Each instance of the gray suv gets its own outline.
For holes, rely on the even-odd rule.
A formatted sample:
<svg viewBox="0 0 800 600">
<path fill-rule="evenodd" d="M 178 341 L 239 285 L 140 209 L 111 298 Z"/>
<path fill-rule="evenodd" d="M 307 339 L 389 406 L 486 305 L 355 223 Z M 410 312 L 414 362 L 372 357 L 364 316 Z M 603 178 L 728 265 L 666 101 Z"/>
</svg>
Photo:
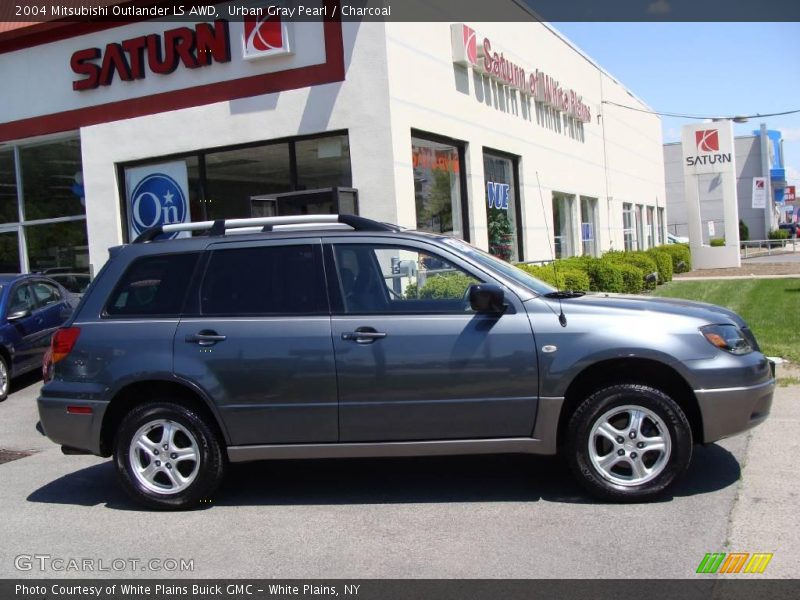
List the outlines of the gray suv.
<svg viewBox="0 0 800 600">
<path fill-rule="evenodd" d="M 774 388 L 773 369 L 740 316 L 720 307 L 684 301 L 559 291 L 458 239 L 407 230 L 353 216 L 322 215 L 221 221 L 162 226 L 144 233 L 131 244 L 115 248 L 70 321 L 56 333 L 44 365 L 46 382 L 37 401 L 43 430 L 64 452 L 112 456 L 123 487 L 134 499 L 152 508 L 188 508 L 212 497 L 229 462 L 281 459 L 505 453 L 563 454 L 579 481 L 596 497 L 614 501 L 644 501 L 661 494 L 688 468 L 694 443 L 709 443 L 758 425 L 769 414 Z M 200 234 L 178 239 L 159 239 L 183 230 Z"/>
</svg>

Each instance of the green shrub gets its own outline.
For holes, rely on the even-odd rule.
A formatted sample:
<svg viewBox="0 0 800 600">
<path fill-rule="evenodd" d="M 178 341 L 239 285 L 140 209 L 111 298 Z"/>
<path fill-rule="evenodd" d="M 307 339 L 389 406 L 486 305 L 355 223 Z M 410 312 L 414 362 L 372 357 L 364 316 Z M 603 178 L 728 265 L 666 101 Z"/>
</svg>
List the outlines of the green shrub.
<svg viewBox="0 0 800 600">
<path fill-rule="evenodd" d="M 564 261 L 555 261 L 557 262 L 555 271 L 552 264 L 546 265 L 532 265 L 518 264 L 517 267 L 521 269 L 540 280 L 553 286 L 561 290 L 586 291 L 590 290 L 590 283 L 588 274 L 583 270 L 579 269 Z M 556 270 L 558 274 L 558 278 L 556 278 Z"/>
<path fill-rule="evenodd" d="M 532 265 L 520 263 L 521 264 L 514 265 L 527 273 L 536 278 L 555 287 L 559 287 L 556 282 L 555 272 L 554 271 L 552 265 Z"/>
<path fill-rule="evenodd" d="M 575 291 L 590 291 L 590 278 L 587 272 L 583 270 L 565 268 L 565 269 L 559 271 L 559 275 L 563 275 L 564 280 L 563 289 Z"/>
<path fill-rule="evenodd" d="M 614 293 L 620 293 L 624 291 L 625 287 L 625 282 L 623 274 L 623 268 L 620 264 L 608 259 L 594 259 L 587 261 L 587 271 L 590 281 L 590 290 Z"/>
<path fill-rule="evenodd" d="M 647 289 L 655 289 L 656 285 L 655 281 L 649 283 L 644 281 L 644 276 L 651 273 L 658 271 L 658 266 L 654 257 L 643 251 L 630 251 L 626 252 L 618 251 L 614 251 L 604 254 L 603 258 L 621 265 L 627 265 L 636 267 L 642 273 L 642 286 Z"/>
<path fill-rule="evenodd" d="M 723 238 L 714 238 L 710 239 L 710 246 L 713 247 L 721 247 L 725 246 L 725 239 Z"/>
<path fill-rule="evenodd" d="M 417 284 L 410 284 L 406 287 L 405 294 L 406 298 L 437 299 L 458 299 L 464 297 L 467 289 L 471 284 L 475 283 L 474 279 L 463 274 L 459 273 L 442 273 L 427 278 L 417 297 Z"/>
<path fill-rule="evenodd" d="M 681 273 L 691 271 L 691 253 L 688 245 L 682 244 L 667 244 L 656 247 L 656 249 L 665 252 L 670 255 L 673 265 L 673 273 Z"/>
<path fill-rule="evenodd" d="M 749 241 L 749 229 L 747 225 L 741 219 L 739 222 L 739 235 L 740 241 Z"/>
<path fill-rule="evenodd" d="M 614 266 L 621 271 L 624 286 L 622 292 L 632 294 L 637 294 L 642 292 L 646 284 L 644 277 L 645 273 L 638 267 L 631 264 L 623 263 L 619 263 Z"/>
<path fill-rule="evenodd" d="M 658 277 L 658 284 L 662 284 L 671 281 L 673 277 L 673 264 L 671 255 L 656 247 L 648 250 L 647 254 L 654 259 L 657 267 Z"/>
<path fill-rule="evenodd" d="M 769 232 L 769 239 L 774 240 L 780 240 L 789 239 L 790 235 L 789 231 L 784 229 L 776 229 L 778 230 L 773 230 Z"/>
</svg>

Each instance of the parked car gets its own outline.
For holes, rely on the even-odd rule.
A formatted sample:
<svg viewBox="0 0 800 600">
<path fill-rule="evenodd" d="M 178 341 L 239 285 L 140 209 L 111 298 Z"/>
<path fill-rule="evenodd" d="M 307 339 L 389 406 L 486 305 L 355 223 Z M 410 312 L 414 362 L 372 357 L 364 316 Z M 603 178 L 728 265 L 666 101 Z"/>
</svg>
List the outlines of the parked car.
<svg viewBox="0 0 800 600">
<path fill-rule="evenodd" d="M 11 379 L 17 376 L 41 367 L 43 355 L 49 347 L 53 332 L 64 323 L 71 314 L 75 304 L 70 293 L 52 279 L 34 275 L 0 274 L 0 401 L 5 399 L 9 392 Z"/>
<path fill-rule="evenodd" d="M 679 236 L 669 233 L 667 233 L 667 244 L 689 244 L 689 237 Z"/>
<path fill-rule="evenodd" d="M 689 465 L 694 443 L 710 443 L 760 424 L 770 411 L 774 387 L 773 365 L 765 358 L 746 322 L 728 309 L 681 300 L 562 292 L 462 241 L 441 235 L 411 231 L 353 216 L 321 215 L 164 226 L 145 232 L 134 243 L 113 249 L 72 319 L 55 334 L 38 405 L 43 430 L 66 452 L 112 456 L 122 486 L 135 500 L 154 508 L 186 508 L 213 497 L 229 462 L 278 459 L 502 453 L 563 454 L 580 482 L 596 497 L 616 501 L 647 501 L 667 491 Z M 206 228 L 207 235 L 161 241 L 160 234 Z"/>
</svg>

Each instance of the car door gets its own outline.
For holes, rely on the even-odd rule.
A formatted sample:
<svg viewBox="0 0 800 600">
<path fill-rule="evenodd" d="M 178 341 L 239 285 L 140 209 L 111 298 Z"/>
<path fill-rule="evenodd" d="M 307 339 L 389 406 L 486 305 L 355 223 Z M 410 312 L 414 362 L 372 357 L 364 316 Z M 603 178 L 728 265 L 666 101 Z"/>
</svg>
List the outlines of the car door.
<svg viewBox="0 0 800 600">
<path fill-rule="evenodd" d="M 531 436 L 537 407 L 538 381 L 537 360 L 532 330 L 520 301 L 507 291 L 508 310 L 503 315 L 477 314 L 468 307 L 467 290 L 472 283 L 489 281 L 485 276 L 473 271 L 457 257 L 432 246 L 412 242 L 396 244 L 378 240 L 353 241 L 339 238 L 327 251 L 333 275 L 328 284 L 336 298 L 332 326 L 338 380 L 340 440 L 344 442 L 492 438 Z"/>
<path fill-rule="evenodd" d="M 41 336 L 42 324 L 41 316 L 36 314 L 36 304 L 30 284 L 26 281 L 16 283 L 10 293 L 6 318 L 16 314 L 22 313 L 26 316 L 8 321 L 16 339 L 14 344 L 12 361 L 14 373 L 18 374 L 33 369 L 37 361 L 37 344 Z"/>
<path fill-rule="evenodd" d="M 174 374 L 200 386 L 217 406 L 233 445 L 314 442 L 336 442 L 338 438 L 338 414 L 334 357 L 331 338 L 330 319 L 319 238 L 251 242 L 223 242 L 209 246 L 206 268 L 195 292 L 190 292 L 190 302 L 196 303 L 180 321 L 174 341 Z"/>
<path fill-rule="evenodd" d="M 35 342 L 35 351 L 39 354 L 43 354 L 49 345 L 51 337 L 54 331 L 63 324 L 72 312 L 72 308 L 67 298 L 62 297 L 62 293 L 58 287 L 47 281 L 41 280 L 34 280 L 30 285 L 33 296 L 37 306 L 34 313 L 37 318 L 37 322 L 40 328 L 39 334 Z"/>
</svg>

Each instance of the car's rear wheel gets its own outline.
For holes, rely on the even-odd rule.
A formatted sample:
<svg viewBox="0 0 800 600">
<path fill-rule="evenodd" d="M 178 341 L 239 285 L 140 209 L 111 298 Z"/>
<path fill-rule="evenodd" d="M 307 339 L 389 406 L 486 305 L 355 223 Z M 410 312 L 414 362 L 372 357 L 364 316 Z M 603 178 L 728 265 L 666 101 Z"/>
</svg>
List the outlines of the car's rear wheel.
<svg viewBox="0 0 800 600">
<path fill-rule="evenodd" d="M 568 425 L 567 458 L 574 473 L 586 489 L 596 497 L 614 501 L 647 501 L 663 493 L 687 469 L 692 453 L 692 436 L 690 424 L 678 404 L 662 391 L 645 385 L 621 384 L 599 390 L 586 399 L 574 413 Z"/>
<path fill-rule="evenodd" d="M 225 460 L 222 447 L 216 434 L 195 411 L 182 405 L 164 401 L 147 404 L 135 408 L 123 418 L 115 443 L 114 462 L 124 489 L 135 500 L 151 508 L 162 509 L 186 509 L 208 502 L 221 481 L 225 470 Z"/>
<path fill-rule="evenodd" d="M 0 402 L 6 399 L 8 395 L 10 387 L 10 372 L 7 364 L 4 358 L 0 355 Z"/>
</svg>

